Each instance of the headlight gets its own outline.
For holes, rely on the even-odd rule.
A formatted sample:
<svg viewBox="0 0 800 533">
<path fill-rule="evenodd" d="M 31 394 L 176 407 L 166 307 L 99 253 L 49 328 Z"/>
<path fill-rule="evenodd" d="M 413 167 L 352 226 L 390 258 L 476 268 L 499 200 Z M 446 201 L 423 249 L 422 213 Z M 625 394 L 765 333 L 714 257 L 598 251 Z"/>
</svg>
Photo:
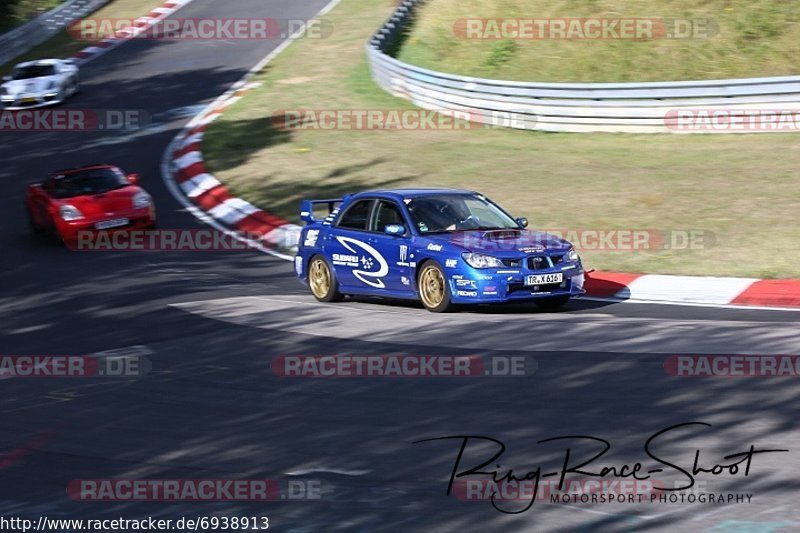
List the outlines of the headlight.
<svg viewBox="0 0 800 533">
<path fill-rule="evenodd" d="M 567 252 L 566 256 L 566 260 L 569 262 L 578 262 L 580 261 L 580 257 L 576 250 L 572 248 Z"/>
<path fill-rule="evenodd" d="M 51 81 L 48 85 L 46 89 L 47 90 L 51 90 L 55 88 L 56 87 L 56 83 L 55 81 Z"/>
<path fill-rule="evenodd" d="M 137 209 L 145 208 L 150 206 L 152 202 L 151 196 L 145 192 L 140 192 L 133 196 L 133 207 Z"/>
<path fill-rule="evenodd" d="M 504 266 L 502 261 L 492 256 L 478 253 L 465 253 L 461 255 L 467 263 L 474 268 L 482 269 L 489 268 L 500 268 Z"/>
<path fill-rule="evenodd" d="M 85 217 L 78 209 L 71 205 L 64 205 L 59 208 L 59 213 L 62 219 L 66 221 L 72 221 L 82 219 Z"/>
</svg>

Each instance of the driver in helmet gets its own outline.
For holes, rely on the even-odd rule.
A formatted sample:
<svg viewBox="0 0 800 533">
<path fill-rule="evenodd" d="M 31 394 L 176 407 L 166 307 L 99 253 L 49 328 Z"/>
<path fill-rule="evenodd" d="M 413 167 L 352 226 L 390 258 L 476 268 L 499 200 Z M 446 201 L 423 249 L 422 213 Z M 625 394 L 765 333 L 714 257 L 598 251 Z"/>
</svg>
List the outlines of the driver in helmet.
<svg viewBox="0 0 800 533">
<path fill-rule="evenodd" d="M 469 218 L 470 214 L 464 202 L 441 199 L 423 198 L 415 200 L 409 204 L 409 210 L 416 225 L 423 232 L 452 231 L 457 229 L 458 221 L 462 221 Z"/>
</svg>

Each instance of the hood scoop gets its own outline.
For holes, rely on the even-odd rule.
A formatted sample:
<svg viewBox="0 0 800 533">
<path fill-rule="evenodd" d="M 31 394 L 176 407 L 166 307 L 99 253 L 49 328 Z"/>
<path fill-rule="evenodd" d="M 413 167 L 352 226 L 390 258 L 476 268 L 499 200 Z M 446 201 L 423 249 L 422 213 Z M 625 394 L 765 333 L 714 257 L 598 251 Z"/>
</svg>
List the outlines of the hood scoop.
<svg viewBox="0 0 800 533">
<path fill-rule="evenodd" d="M 482 238 L 491 239 L 502 240 L 510 238 L 515 238 L 523 231 L 518 229 L 498 229 L 496 230 L 484 230 L 482 233 Z"/>
</svg>

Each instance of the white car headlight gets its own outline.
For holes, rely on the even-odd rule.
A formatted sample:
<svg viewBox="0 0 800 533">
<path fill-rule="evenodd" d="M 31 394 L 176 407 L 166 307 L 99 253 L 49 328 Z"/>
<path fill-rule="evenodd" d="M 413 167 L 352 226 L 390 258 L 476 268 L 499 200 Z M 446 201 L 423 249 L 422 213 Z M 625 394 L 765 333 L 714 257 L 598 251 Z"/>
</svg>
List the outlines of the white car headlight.
<svg viewBox="0 0 800 533">
<path fill-rule="evenodd" d="M 55 88 L 56 87 L 56 83 L 55 81 L 51 81 L 48 85 L 46 89 L 47 90 L 51 90 Z"/>
<path fill-rule="evenodd" d="M 133 196 L 133 207 L 137 209 L 145 208 L 150 206 L 152 202 L 151 196 L 147 193 L 142 191 Z"/>
<path fill-rule="evenodd" d="M 82 219 L 84 218 L 84 215 L 75 207 L 71 205 L 64 205 L 59 208 L 59 213 L 62 219 L 66 221 L 72 221 Z"/>
<path fill-rule="evenodd" d="M 580 257 L 576 250 L 572 247 L 567 253 L 565 257 L 568 262 L 578 262 L 580 261 Z"/>
<path fill-rule="evenodd" d="M 474 268 L 482 269 L 489 268 L 500 268 L 504 266 L 501 260 L 489 255 L 478 253 L 465 253 L 461 255 L 467 263 Z"/>
</svg>

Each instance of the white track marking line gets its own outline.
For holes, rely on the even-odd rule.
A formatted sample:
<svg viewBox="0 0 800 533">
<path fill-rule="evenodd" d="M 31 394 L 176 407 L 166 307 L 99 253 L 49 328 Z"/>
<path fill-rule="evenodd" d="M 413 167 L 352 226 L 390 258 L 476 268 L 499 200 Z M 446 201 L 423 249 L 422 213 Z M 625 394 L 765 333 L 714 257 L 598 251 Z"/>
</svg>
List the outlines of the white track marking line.
<svg viewBox="0 0 800 533">
<path fill-rule="evenodd" d="M 213 176 L 207 173 L 203 173 L 179 184 L 181 188 L 188 197 L 193 198 L 199 196 L 205 192 L 222 184 Z"/>
<path fill-rule="evenodd" d="M 174 162 L 175 166 L 180 170 L 187 168 L 192 165 L 203 162 L 202 154 L 198 151 L 192 151 L 181 156 L 175 159 Z"/>
<path fill-rule="evenodd" d="M 578 300 L 586 300 L 612 303 L 629 304 L 671 305 L 676 306 L 717 308 L 741 310 L 776 311 L 786 312 L 785 311 L 799 312 L 800 308 L 773 307 L 763 306 L 756 306 L 729 304 L 722 304 L 695 302 L 675 302 L 659 300 L 645 300 L 607 297 L 582 296 Z"/>
<path fill-rule="evenodd" d="M 620 296 L 641 300 L 679 302 L 698 302 L 721 305 L 729 304 L 755 282 L 760 280 L 751 278 L 700 277 L 669 275 L 644 275 L 629 283 Z"/>
<path fill-rule="evenodd" d="M 758 306 L 741 306 L 728 303 L 758 279 L 746 278 L 710 278 L 714 280 L 723 280 L 722 286 L 710 288 L 705 285 L 709 278 L 699 278 L 680 276 L 646 275 L 635 280 L 618 294 L 631 294 L 631 298 L 617 298 L 581 297 L 586 300 L 616 303 L 635 303 L 768 311 L 800 311 L 800 308 L 793 308 Z M 215 222 L 213 218 L 190 202 L 175 183 L 171 168 L 171 155 L 179 146 L 183 147 L 202 140 L 203 132 L 187 135 L 195 127 L 209 124 L 221 116 L 222 111 L 213 111 L 218 108 L 225 108 L 242 97 L 234 95 L 239 89 L 251 87 L 250 79 L 298 38 L 304 31 L 299 30 L 283 42 L 247 73 L 226 92 L 207 106 L 189 122 L 167 148 L 162 159 L 162 175 L 165 183 L 173 196 L 185 209 L 199 220 L 238 239 L 246 241 L 255 248 L 262 252 L 291 262 L 295 256 L 278 252 L 253 241 L 240 238 L 234 231 Z M 682 299 L 678 301 L 662 300 L 666 290 L 674 294 L 677 286 L 681 286 Z M 700 293 L 709 293 L 715 302 L 697 302 L 691 301 L 692 296 Z M 323 16 L 333 9 L 342 0 L 331 0 L 315 17 Z M 186 165 L 187 161 L 193 161 L 195 151 L 174 160 L 177 165 Z M 665 289 L 664 280 L 671 284 L 669 289 Z M 640 293 L 645 297 L 634 299 L 636 293 Z"/>
<path fill-rule="evenodd" d="M 182 192 L 175 182 L 175 177 L 172 171 L 172 155 L 179 145 L 186 140 L 187 134 L 198 125 L 210 123 L 205 115 L 233 97 L 236 91 L 248 85 L 252 77 L 259 72 L 278 55 L 297 39 L 303 35 L 305 30 L 300 28 L 251 69 L 227 91 L 207 106 L 191 120 L 167 147 L 163 155 L 161 164 L 162 178 L 171 194 L 184 208 L 188 212 L 200 221 L 243 242 L 247 243 L 262 252 L 287 261 L 293 261 L 294 256 L 275 251 L 255 241 L 241 237 L 238 233 L 224 226 L 193 204 Z M 332 0 L 312 18 L 322 17 L 339 4 L 341 0 Z M 214 118 L 218 117 L 220 113 L 210 113 Z"/>
</svg>

